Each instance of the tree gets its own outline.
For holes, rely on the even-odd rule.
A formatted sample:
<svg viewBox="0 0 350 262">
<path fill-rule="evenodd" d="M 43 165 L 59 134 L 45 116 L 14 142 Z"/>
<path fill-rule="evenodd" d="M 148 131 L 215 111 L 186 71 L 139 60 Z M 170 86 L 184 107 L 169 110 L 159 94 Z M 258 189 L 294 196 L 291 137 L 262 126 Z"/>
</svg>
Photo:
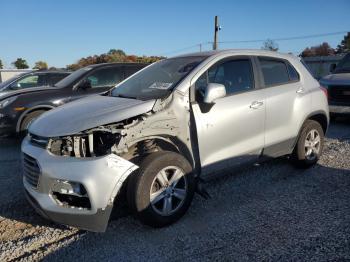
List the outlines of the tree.
<svg viewBox="0 0 350 262">
<path fill-rule="evenodd" d="M 261 49 L 273 51 L 278 51 L 279 48 L 277 43 L 274 41 L 270 39 L 268 39 L 263 43 L 263 47 L 262 45 Z"/>
<path fill-rule="evenodd" d="M 127 55 L 123 50 L 117 49 L 111 49 L 106 53 L 104 53 L 100 55 L 96 55 L 90 56 L 83 58 L 79 59 L 77 63 L 69 65 L 68 64 L 66 68 L 73 71 L 78 69 L 89 65 L 102 63 L 121 62 L 127 62 L 148 63 L 152 63 L 164 58 L 165 57 L 149 56 L 151 57 L 145 56 Z"/>
<path fill-rule="evenodd" d="M 34 64 L 36 65 L 32 68 L 34 69 L 43 70 L 47 70 L 48 68 L 48 64 L 46 62 L 42 61 L 38 61 Z"/>
<path fill-rule="evenodd" d="M 110 49 L 108 53 L 107 53 L 108 55 L 117 54 L 121 56 L 126 56 L 126 54 L 123 50 L 119 49 Z"/>
<path fill-rule="evenodd" d="M 11 63 L 18 69 L 25 69 L 29 68 L 29 67 L 26 60 L 25 60 L 21 58 L 17 58 L 17 60 Z"/>
<path fill-rule="evenodd" d="M 3 64 L 1 58 L 0 61 L 0 69 L 3 69 Z"/>
<path fill-rule="evenodd" d="M 350 52 L 350 32 L 348 32 L 346 36 L 345 34 L 343 41 L 342 39 L 341 43 L 337 46 L 336 53 L 340 54 L 338 53 L 341 53 Z"/>
<path fill-rule="evenodd" d="M 322 56 L 330 56 L 335 54 L 335 50 L 326 42 L 325 42 L 320 45 L 311 47 L 311 48 L 308 47 L 303 50 L 301 54 L 302 57 Z"/>
</svg>

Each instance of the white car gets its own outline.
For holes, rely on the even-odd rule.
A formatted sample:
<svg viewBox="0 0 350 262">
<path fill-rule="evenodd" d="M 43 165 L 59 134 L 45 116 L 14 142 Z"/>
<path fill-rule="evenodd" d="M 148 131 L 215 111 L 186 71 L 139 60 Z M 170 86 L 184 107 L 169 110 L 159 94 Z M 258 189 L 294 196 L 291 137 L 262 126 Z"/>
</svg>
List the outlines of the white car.
<svg viewBox="0 0 350 262">
<path fill-rule="evenodd" d="M 115 201 L 126 201 L 131 210 L 143 223 L 156 227 L 166 226 L 176 221 L 185 214 L 191 203 L 200 177 L 210 177 L 214 171 L 281 156 L 288 155 L 299 167 L 308 167 L 316 164 L 322 152 L 323 140 L 329 121 L 327 94 L 310 74 L 297 57 L 289 55 L 259 50 L 228 50 L 190 54 L 162 60 L 143 69 L 119 84 L 108 94 L 91 97 L 67 104 L 44 114 L 31 124 L 28 135 L 22 143 L 23 156 L 24 186 L 29 201 L 39 213 L 51 220 L 93 231 L 105 231 Z"/>
</svg>

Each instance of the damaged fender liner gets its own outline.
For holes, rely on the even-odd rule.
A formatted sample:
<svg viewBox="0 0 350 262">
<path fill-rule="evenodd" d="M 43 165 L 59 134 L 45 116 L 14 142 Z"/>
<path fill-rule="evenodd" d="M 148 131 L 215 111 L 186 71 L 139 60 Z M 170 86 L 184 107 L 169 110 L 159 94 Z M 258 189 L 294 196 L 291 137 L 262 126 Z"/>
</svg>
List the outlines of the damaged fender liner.
<svg viewBox="0 0 350 262">
<path fill-rule="evenodd" d="M 34 208 L 38 214 L 45 218 L 53 221 L 57 223 L 71 226 L 90 231 L 97 232 L 105 232 L 107 227 L 110 216 L 113 206 L 109 204 L 104 210 L 98 209 L 96 214 L 91 215 L 81 214 L 83 215 L 77 214 L 69 214 L 69 216 L 66 215 L 68 214 L 47 211 L 42 209 L 38 203 L 30 194 L 26 189 L 25 191 L 25 195 L 28 201 Z"/>
</svg>

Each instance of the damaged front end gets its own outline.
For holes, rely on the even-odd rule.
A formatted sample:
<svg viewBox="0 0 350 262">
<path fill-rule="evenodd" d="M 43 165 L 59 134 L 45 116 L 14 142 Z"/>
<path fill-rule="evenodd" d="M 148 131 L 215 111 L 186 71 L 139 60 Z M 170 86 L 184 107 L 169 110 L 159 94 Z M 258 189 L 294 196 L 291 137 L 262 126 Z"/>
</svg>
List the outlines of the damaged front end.
<svg viewBox="0 0 350 262">
<path fill-rule="evenodd" d="M 55 136 L 44 138 L 35 134 L 35 130 L 30 130 L 30 134 L 22 144 L 24 172 L 24 183 L 29 201 L 41 214 L 56 222 L 74 226 L 92 231 L 105 231 L 115 199 L 121 192 L 122 187 L 127 179 L 138 167 L 137 163 L 145 155 L 162 150 L 177 151 L 191 159 L 189 126 L 179 123 L 189 123 L 189 113 L 186 100 L 182 98 L 181 103 L 171 103 L 171 96 L 164 100 L 160 100 L 156 102 L 150 111 L 109 124 L 103 124 L 71 135 Z M 32 182 L 31 166 L 32 162 L 38 164 L 37 176 L 38 183 L 33 187 Z M 24 167 L 29 164 L 29 169 Z"/>
</svg>

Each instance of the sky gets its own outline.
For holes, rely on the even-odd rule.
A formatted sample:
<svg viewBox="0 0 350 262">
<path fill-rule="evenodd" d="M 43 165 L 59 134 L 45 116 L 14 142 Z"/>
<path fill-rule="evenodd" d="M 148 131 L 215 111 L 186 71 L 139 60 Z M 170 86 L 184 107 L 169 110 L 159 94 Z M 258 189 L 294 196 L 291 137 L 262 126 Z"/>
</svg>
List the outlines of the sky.
<svg viewBox="0 0 350 262">
<path fill-rule="evenodd" d="M 350 31 L 350 0 L 288 0 L 284 1 L 270 0 L 210 0 L 186 0 L 169 1 L 165 0 L 129 0 L 125 1 L 109 0 L 61 0 L 57 1 L 37 0 L 0 0 L 0 58 L 7 69 L 12 67 L 11 63 L 19 57 L 26 59 L 31 67 L 37 61 L 42 60 L 47 62 L 49 66 L 62 67 L 75 62 L 82 57 L 105 53 L 112 48 L 124 50 L 127 54 L 144 55 L 160 55 L 171 56 L 183 53 L 199 51 L 199 43 L 203 43 L 202 50 L 209 50 L 212 46 L 206 43 L 213 40 L 214 18 L 217 14 L 222 29 L 219 33 L 219 41 L 239 41 L 284 38 L 288 37 L 313 35 L 337 32 Z M 298 54 L 306 47 L 320 44 L 325 41 L 335 48 L 343 38 L 344 34 L 319 37 L 285 41 L 276 41 L 281 52 L 291 52 Z M 261 48 L 263 41 L 219 44 L 219 49 L 236 48 Z"/>
</svg>

